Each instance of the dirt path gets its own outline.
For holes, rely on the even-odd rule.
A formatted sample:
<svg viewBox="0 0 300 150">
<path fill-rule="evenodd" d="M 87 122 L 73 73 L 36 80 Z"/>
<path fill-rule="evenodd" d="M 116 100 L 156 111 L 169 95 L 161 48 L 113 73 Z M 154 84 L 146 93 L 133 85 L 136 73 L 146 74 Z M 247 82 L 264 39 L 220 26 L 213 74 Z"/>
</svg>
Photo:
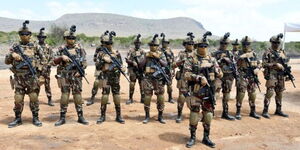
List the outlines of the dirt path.
<svg viewBox="0 0 300 150">
<path fill-rule="evenodd" d="M 145 125 L 140 122 L 144 119 L 143 105 L 139 103 L 135 103 L 131 105 L 124 104 L 128 97 L 129 90 L 127 82 L 123 77 L 121 83 L 122 113 L 127 122 L 123 125 L 119 124 L 114 121 L 115 113 L 113 104 L 109 104 L 107 112 L 107 122 L 97 126 L 96 121 L 99 116 L 100 99 L 101 91 L 97 96 L 96 104 L 88 107 L 84 106 L 84 115 L 91 124 L 87 126 L 78 124 L 74 104 L 70 103 L 67 115 L 67 123 L 60 127 L 54 127 L 54 123 L 59 119 L 59 103 L 60 93 L 54 77 L 55 69 L 52 73 L 52 81 L 51 81 L 55 106 L 51 107 L 46 105 L 46 96 L 44 91 L 41 92 L 40 101 L 40 118 L 43 123 L 43 127 L 38 128 L 31 124 L 31 114 L 28 104 L 28 96 L 25 100 L 25 106 L 23 114 L 23 125 L 12 129 L 7 128 L 7 124 L 14 119 L 13 109 L 13 92 L 10 88 L 8 77 L 11 73 L 7 70 L 0 70 L 0 112 L 0 145 L 1 149 L 103 149 L 160 149 L 175 150 L 186 149 L 185 144 L 189 137 L 188 122 L 189 111 L 186 106 L 184 109 L 184 121 L 180 124 L 175 123 L 177 108 L 176 104 L 172 104 L 166 103 L 165 117 L 167 120 L 167 124 L 163 125 L 155 121 L 157 117 L 157 113 L 154 98 L 151 105 L 151 122 Z M 217 145 L 216 149 L 229 150 L 293 150 L 300 149 L 300 90 L 292 88 L 291 83 L 287 83 L 287 90 L 284 95 L 283 110 L 289 114 L 291 118 L 284 118 L 271 115 L 272 119 L 266 119 L 256 120 L 248 117 L 249 109 L 247 99 L 244 100 L 242 114 L 244 118 L 240 121 L 227 121 L 220 119 L 221 111 L 221 100 L 217 100 L 216 118 L 213 120 L 211 138 Z M 201 124 L 199 124 L 197 134 L 197 144 L 192 149 L 210 149 L 200 143 L 203 134 Z M 262 101 L 265 91 L 263 79 L 261 77 L 262 87 L 262 93 L 258 94 L 257 105 L 258 112 L 261 113 L 263 105 Z M 92 84 L 89 85 L 84 82 L 83 93 L 83 98 L 86 100 L 90 97 L 91 93 Z M 93 75 L 95 67 L 91 66 L 87 70 L 89 82 L 93 83 L 94 79 Z M 295 69 L 294 75 L 297 79 L 296 86 L 300 88 L 300 69 Z M 230 113 L 234 115 L 235 109 L 235 100 L 230 100 Z M 272 99 L 270 111 L 273 114 L 275 108 L 274 99 Z M 174 97 L 177 98 L 178 92 L 174 80 Z M 139 101 L 138 91 L 137 89 L 134 100 Z M 294 63 L 294 67 L 300 68 L 298 63 Z M 232 98 L 234 98 L 235 93 L 232 93 Z"/>
</svg>

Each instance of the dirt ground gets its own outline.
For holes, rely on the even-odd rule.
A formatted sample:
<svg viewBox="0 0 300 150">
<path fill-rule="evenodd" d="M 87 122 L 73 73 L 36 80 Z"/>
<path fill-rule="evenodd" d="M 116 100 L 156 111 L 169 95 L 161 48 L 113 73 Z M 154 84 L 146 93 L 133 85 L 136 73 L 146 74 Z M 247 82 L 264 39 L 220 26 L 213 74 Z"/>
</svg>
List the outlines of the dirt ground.
<svg viewBox="0 0 300 150">
<path fill-rule="evenodd" d="M 107 121 L 100 125 L 95 124 L 99 114 L 101 90 L 99 90 L 95 104 L 91 106 L 84 106 L 84 115 L 90 124 L 86 126 L 77 123 L 77 117 L 73 102 L 70 103 L 67 115 L 67 121 L 65 125 L 56 128 L 54 124 L 59 118 L 59 106 L 60 92 L 54 77 L 55 73 L 55 69 L 53 69 L 51 83 L 55 107 L 50 107 L 46 104 L 47 100 L 43 86 L 40 98 L 40 119 L 43 123 L 43 127 L 36 127 L 31 124 L 32 118 L 28 103 L 28 97 L 25 98 L 25 106 L 23 114 L 23 125 L 13 128 L 8 128 L 7 124 L 14 119 L 14 114 L 12 109 L 14 104 L 14 94 L 10 87 L 9 81 L 9 77 L 12 73 L 8 70 L 0 70 L 0 135 L 0 145 L 1 149 L 94 149 L 133 149 L 137 150 L 144 149 L 156 149 L 177 150 L 186 149 L 185 144 L 189 137 L 188 123 L 189 113 L 187 106 L 184 109 L 184 118 L 183 122 L 179 124 L 175 123 L 177 111 L 177 104 L 166 103 L 166 107 L 164 115 L 168 124 L 161 124 L 156 121 L 157 117 L 156 103 L 153 96 L 151 107 L 151 121 L 147 125 L 141 123 L 144 118 L 143 104 L 138 103 L 140 98 L 137 86 L 134 98 L 136 103 L 129 105 L 124 104 L 128 97 L 129 85 L 123 76 L 121 80 L 122 114 L 127 123 L 121 124 L 114 121 L 115 117 L 114 104 L 109 104 L 107 112 Z M 248 117 L 249 111 L 247 96 L 245 97 L 242 112 L 243 117 L 241 121 L 227 121 L 220 118 L 221 112 L 221 99 L 217 99 L 216 116 L 212 123 L 211 135 L 211 139 L 217 144 L 215 149 L 234 150 L 295 150 L 300 149 L 300 88 L 300 60 L 292 60 L 293 73 L 296 78 L 296 84 L 297 88 L 293 88 L 291 83 L 287 82 L 286 90 L 284 94 L 283 106 L 283 110 L 291 116 L 288 118 L 284 118 L 273 115 L 275 108 L 274 97 L 272 100 L 270 108 L 271 119 L 263 119 L 257 120 Z M 87 77 L 90 82 L 90 85 L 83 81 L 83 97 L 85 102 L 91 95 L 92 84 L 94 80 L 94 65 L 87 68 Z M 262 92 L 257 95 L 257 110 L 260 115 L 263 107 L 263 97 L 265 93 L 264 81 L 260 73 L 261 88 Z M 204 146 L 201 142 L 203 132 L 201 123 L 199 124 L 197 134 L 197 143 L 192 149 L 205 150 L 210 148 Z M 230 114 L 234 115 L 235 111 L 235 88 L 231 96 L 230 107 Z M 174 98 L 176 99 L 178 95 L 178 91 L 176 87 L 176 82 L 174 79 Z M 109 101 L 113 102 L 111 96 Z"/>
</svg>

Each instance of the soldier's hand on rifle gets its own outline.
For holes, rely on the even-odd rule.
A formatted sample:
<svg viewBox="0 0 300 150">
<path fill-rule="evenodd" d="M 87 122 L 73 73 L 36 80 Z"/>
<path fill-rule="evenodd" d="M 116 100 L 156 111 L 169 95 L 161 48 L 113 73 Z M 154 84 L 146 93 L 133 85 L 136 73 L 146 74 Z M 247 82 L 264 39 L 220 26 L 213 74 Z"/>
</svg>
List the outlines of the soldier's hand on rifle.
<svg viewBox="0 0 300 150">
<path fill-rule="evenodd" d="M 64 55 L 61 56 L 63 61 L 66 62 L 70 62 L 71 60 L 68 56 Z"/>
<path fill-rule="evenodd" d="M 74 76 L 77 77 L 81 77 L 80 73 L 76 72 Z"/>
<path fill-rule="evenodd" d="M 106 54 L 103 58 L 103 60 L 107 63 L 111 63 L 112 62 L 111 58 L 107 55 Z"/>
<path fill-rule="evenodd" d="M 17 61 L 21 61 L 22 59 L 22 57 L 18 54 L 14 52 L 12 54 L 13 59 Z"/>
<path fill-rule="evenodd" d="M 126 71 L 126 68 L 122 66 L 121 70 L 124 72 Z"/>
<path fill-rule="evenodd" d="M 280 70 L 284 70 L 284 68 L 282 64 L 278 63 L 274 64 L 275 69 Z"/>
<path fill-rule="evenodd" d="M 197 75 L 196 79 L 198 83 L 199 81 L 202 87 L 203 86 L 207 85 L 208 81 L 207 80 L 204 76 Z"/>
<path fill-rule="evenodd" d="M 257 68 L 255 69 L 254 70 L 254 74 L 257 75 L 258 75 L 259 71 L 259 69 Z"/>
</svg>

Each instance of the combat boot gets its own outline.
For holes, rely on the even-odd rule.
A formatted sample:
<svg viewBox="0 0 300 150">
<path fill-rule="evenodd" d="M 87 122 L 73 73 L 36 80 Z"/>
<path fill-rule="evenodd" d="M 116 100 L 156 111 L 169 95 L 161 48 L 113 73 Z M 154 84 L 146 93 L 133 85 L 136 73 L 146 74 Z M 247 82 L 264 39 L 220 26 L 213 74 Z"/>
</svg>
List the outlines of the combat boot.
<svg viewBox="0 0 300 150">
<path fill-rule="evenodd" d="M 22 124 L 21 113 L 22 112 L 15 112 L 15 118 L 13 122 L 12 120 L 12 122 L 8 124 L 8 128 L 12 128 L 18 126 Z"/>
<path fill-rule="evenodd" d="M 268 106 L 266 105 L 265 104 L 262 115 L 264 118 L 270 119 L 270 115 L 268 113 Z"/>
<path fill-rule="evenodd" d="M 127 105 L 134 103 L 133 99 L 131 98 L 129 98 L 126 102 Z"/>
<path fill-rule="evenodd" d="M 66 112 L 67 111 L 61 111 L 60 114 L 60 118 L 55 124 L 55 126 L 59 126 L 65 124 L 66 120 L 65 122 Z"/>
<path fill-rule="evenodd" d="M 228 120 L 232 120 L 232 121 L 236 119 L 232 116 L 228 114 L 228 104 L 223 104 L 223 112 L 221 118 Z"/>
<path fill-rule="evenodd" d="M 159 111 L 158 116 L 158 121 L 163 124 L 166 124 L 166 122 L 163 118 L 163 111 Z"/>
<path fill-rule="evenodd" d="M 87 101 L 86 105 L 89 106 L 94 104 L 95 97 L 94 93 L 88 101 Z"/>
<path fill-rule="evenodd" d="M 202 143 L 212 148 L 215 148 L 215 143 L 213 143 L 209 138 L 210 130 L 209 126 L 208 128 L 204 128 L 204 132 L 203 136 Z"/>
<path fill-rule="evenodd" d="M 34 125 L 38 127 L 41 127 L 42 126 L 42 122 L 39 121 L 38 112 L 39 111 L 34 111 L 33 113 L 32 111 L 33 119 L 32 121 L 33 125 Z"/>
<path fill-rule="evenodd" d="M 249 115 L 251 117 L 255 118 L 256 119 L 260 119 L 260 117 L 261 116 L 257 115 L 256 111 L 255 106 L 251 106 L 251 111 Z"/>
<path fill-rule="evenodd" d="M 236 112 L 236 116 L 234 117 L 238 120 L 241 120 L 242 116 L 241 118 L 241 106 L 237 106 L 236 108 L 237 108 Z"/>
<path fill-rule="evenodd" d="M 197 126 L 194 126 L 190 125 L 190 138 L 188 142 L 186 143 L 186 147 L 189 148 L 191 148 L 194 144 L 195 146 L 196 138 L 196 134 Z"/>
<path fill-rule="evenodd" d="M 282 112 L 281 108 L 281 104 L 276 104 L 276 108 L 275 115 L 276 115 L 284 117 L 290 117 L 288 115 Z"/>
<path fill-rule="evenodd" d="M 50 106 L 54 106 L 52 99 L 52 97 L 50 95 L 48 98 L 48 105 Z"/>
<path fill-rule="evenodd" d="M 121 110 L 120 105 L 116 105 L 115 107 L 116 113 L 116 119 L 115 120 L 120 123 L 123 124 L 126 122 L 122 119 L 121 114 Z"/>
<path fill-rule="evenodd" d="M 177 107 L 178 111 L 177 118 L 176 119 L 176 123 L 181 123 L 182 119 L 182 111 L 183 107 L 179 106 Z"/>
<path fill-rule="evenodd" d="M 76 109 L 78 117 L 78 121 L 76 122 L 80 123 L 84 125 L 88 125 L 89 124 L 88 121 L 87 122 L 83 116 L 83 112 L 82 107 L 81 105 L 76 105 Z"/>
<path fill-rule="evenodd" d="M 102 123 L 106 120 L 106 111 L 107 105 L 106 104 L 102 105 L 101 103 L 101 115 L 99 119 L 97 120 L 97 124 L 101 124 Z"/>
<path fill-rule="evenodd" d="M 150 118 L 150 108 L 146 106 L 144 106 L 145 114 L 145 119 L 143 121 L 144 124 L 147 124 L 149 122 Z"/>
</svg>

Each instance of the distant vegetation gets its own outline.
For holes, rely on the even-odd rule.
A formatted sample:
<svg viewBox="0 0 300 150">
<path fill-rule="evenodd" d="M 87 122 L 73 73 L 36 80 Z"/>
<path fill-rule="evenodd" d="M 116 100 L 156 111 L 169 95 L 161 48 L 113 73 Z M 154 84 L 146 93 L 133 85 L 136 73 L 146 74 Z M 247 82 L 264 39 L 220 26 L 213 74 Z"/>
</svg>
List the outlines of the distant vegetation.
<svg viewBox="0 0 300 150">
<path fill-rule="evenodd" d="M 54 47 L 56 47 L 62 44 L 63 42 L 63 36 L 64 32 L 68 29 L 65 27 L 60 27 L 53 25 L 52 25 L 48 34 L 47 33 L 48 39 L 47 37 L 46 42 L 50 45 Z M 3 44 L 4 45 L 10 45 L 15 42 L 19 40 L 19 39 L 18 35 L 16 31 L 5 33 L 7 32 L 1 32 L 0 30 L 0 46 L 1 44 L 0 50 Z M 133 36 L 125 37 L 117 37 L 114 39 L 115 47 L 119 48 L 120 49 L 129 49 L 127 48 L 132 47 L 133 44 L 134 34 Z M 95 36 L 86 36 L 86 35 L 82 33 L 77 35 L 77 39 L 78 39 L 80 43 L 86 46 L 93 44 L 94 44 L 98 45 L 100 42 L 100 38 Z M 293 56 L 300 56 L 300 42 L 287 42 L 289 43 L 285 43 L 285 49 L 288 55 Z M 253 49 L 260 55 L 262 54 L 264 50 L 270 46 L 270 43 L 268 42 L 255 41 L 252 45 Z M 179 49 L 183 48 L 182 45 L 183 39 L 170 39 L 170 46 L 173 48 Z M 209 40 L 210 45 L 211 49 L 215 49 L 219 46 L 219 41 L 217 40 Z M 151 36 L 146 38 L 142 38 L 142 46 L 146 48 L 147 47 L 147 43 L 151 40 Z M 33 33 L 33 40 L 36 40 L 36 37 L 37 33 Z M 230 50 L 231 48 L 231 44 L 229 48 Z"/>
</svg>

